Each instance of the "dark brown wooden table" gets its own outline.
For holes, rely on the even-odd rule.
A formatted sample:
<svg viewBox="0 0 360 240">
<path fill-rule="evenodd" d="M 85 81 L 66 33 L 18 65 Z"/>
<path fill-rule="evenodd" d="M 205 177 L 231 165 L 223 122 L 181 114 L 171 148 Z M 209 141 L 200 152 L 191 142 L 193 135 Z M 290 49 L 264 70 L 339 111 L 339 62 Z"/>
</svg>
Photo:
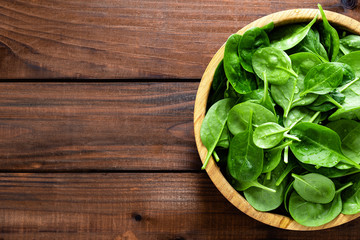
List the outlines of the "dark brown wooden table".
<svg viewBox="0 0 360 240">
<path fill-rule="evenodd" d="M 291 232 L 270 227 L 256 221 L 239 211 L 226 200 L 213 185 L 206 173 L 200 170 L 201 165 L 195 144 L 193 130 L 193 107 L 198 85 L 203 72 L 212 56 L 231 34 L 257 18 L 277 11 L 296 8 L 316 8 L 317 1 L 279 1 L 141 0 L 1 0 L 0 5 L 0 75 L 2 79 L 0 83 L 0 240 L 89 239 L 133 240 L 140 239 L 179 240 L 198 239 L 360 239 L 360 219 L 336 228 L 314 232 Z M 342 13 L 360 21 L 360 9 L 345 10 L 338 1 L 319 1 L 325 9 Z"/>
</svg>

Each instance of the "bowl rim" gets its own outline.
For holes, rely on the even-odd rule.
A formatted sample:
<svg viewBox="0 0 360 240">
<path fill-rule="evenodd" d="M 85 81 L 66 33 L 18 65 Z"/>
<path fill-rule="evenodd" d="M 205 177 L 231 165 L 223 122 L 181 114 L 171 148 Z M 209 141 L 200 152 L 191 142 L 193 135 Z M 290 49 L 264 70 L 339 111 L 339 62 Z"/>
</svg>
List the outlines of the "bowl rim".
<svg viewBox="0 0 360 240">
<path fill-rule="evenodd" d="M 216 187 L 228 201 L 241 211 L 254 219 L 271 226 L 283 229 L 304 231 L 325 229 L 338 226 L 353 220 L 359 217 L 360 213 L 351 215 L 347 215 L 341 214 L 331 222 L 318 227 L 307 227 L 300 224 L 294 220 L 286 216 L 267 212 L 261 212 L 254 209 L 230 184 L 223 175 L 212 156 L 205 170 Z M 194 108 L 194 133 L 198 152 L 203 164 L 207 151 L 200 138 L 200 128 L 205 115 L 208 96 L 215 70 L 218 65 L 223 58 L 224 54 L 225 42 L 212 58 L 205 70 L 199 85 L 196 96 Z M 240 29 L 237 33 L 242 35 L 248 29 L 254 27 L 262 27 L 273 20 L 275 27 L 287 24 L 301 22 L 307 22 L 312 20 L 320 11 L 316 9 L 292 9 L 278 12 L 267 15 L 252 22 Z M 349 17 L 335 12 L 325 10 L 326 17 L 330 23 L 338 27 L 360 35 L 360 22 Z M 321 20 L 320 14 L 317 20 Z"/>
</svg>

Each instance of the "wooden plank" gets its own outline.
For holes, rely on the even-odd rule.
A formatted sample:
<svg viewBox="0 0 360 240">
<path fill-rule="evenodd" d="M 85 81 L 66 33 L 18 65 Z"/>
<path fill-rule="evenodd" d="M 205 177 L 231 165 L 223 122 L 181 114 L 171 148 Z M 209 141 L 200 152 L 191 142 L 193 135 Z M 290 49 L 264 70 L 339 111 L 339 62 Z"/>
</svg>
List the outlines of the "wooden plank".
<svg viewBox="0 0 360 240">
<path fill-rule="evenodd" d="M 68 0 L 39 0 L 35 1 L 21 0 L 1 0 L 0 5 L 0 63 L 1 78 L 51 78 L 55 77 L 82 78 L 200 78 L 210 59 L 231 34 L 258 18 L 277 11 L 298 8 L 316 8 L 318 2 L 322 4 L 325 9 L 342 13 L 360 21 L 360 8 L 344 11 L 337 0 L 326 1 L 300 1 L 296 0 L 282 1 L 245 1 L 181 0 L 177 1 L 157 0 L 105 0 L 101 1 L 95 0 L 80 1 Z"/>
<path fill-rule="evenodd" d="M 65 171 L 92 170 L 199 170 L 201 165 L 194 142 L 193 125 L 193 107 L 198 82 L 130 83 L 67 83 L 16 82 L 14 83 L 0 83 L 0 170 Z"/>
<path fill-rule="evenodd" d="M 79 240 L 86 239 L 132 239 L 162 240 L 173 239 L 249 239 L 358 239 L 360 219 L 339 227 L 323 231 L 307 232 L 286 231 L 267 226 L 250 218 L 228 203 L 210 181 L 206 173 L 113 173 L 109 174 L 93 173 L 73 173 L 41 174 L 37 173 L 23 174 L 16 173 L 12 174 L 2 173 L 0 177 L 0 239 L 75 239 Z"/>
</svg>

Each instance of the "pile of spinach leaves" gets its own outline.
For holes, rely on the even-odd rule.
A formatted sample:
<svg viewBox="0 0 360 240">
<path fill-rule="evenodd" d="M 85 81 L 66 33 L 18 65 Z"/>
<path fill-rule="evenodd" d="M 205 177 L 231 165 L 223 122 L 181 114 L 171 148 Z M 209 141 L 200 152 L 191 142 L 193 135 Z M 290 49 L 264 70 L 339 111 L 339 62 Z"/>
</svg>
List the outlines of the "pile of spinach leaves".
<svg viewBox="0 0 360 240">
<path fill-rule="evenodd" d="M 273 22 L 261 28 L 255 27 L 248 30 L 242 35 L 234 34 L 230 36 L 225 45 L 224 57 L 216 69 L 208 102 L 208 110 L 201 127 L 200 137 L 208 151 L 203 168 L 204 170 L 212 155 L 233 187 L 241 193 L 254 208 L 260 211 L 273 211 L 290 216 L 299 223 L 306 226 L 319 226 L 329 222 L 341 214 L 354 214 L 360 212 L 360 83 L 360 36 L 335 28 L 328 22 L 320 4 L 318 9 L 323 20 L 318 20 L 318 15 L 308 24 L 299 23 L 274 28 Z"/>
</svg>

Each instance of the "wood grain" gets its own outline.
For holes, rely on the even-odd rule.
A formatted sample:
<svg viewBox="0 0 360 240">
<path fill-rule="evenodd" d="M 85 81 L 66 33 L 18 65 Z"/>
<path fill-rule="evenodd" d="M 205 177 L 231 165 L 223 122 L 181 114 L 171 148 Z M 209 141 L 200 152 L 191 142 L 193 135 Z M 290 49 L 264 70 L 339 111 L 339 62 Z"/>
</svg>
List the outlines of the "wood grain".
<svg viewBox="0 0 360 240">
<path fill-rule="evenodd" d="M 3 172 L 0 176 L 0 239 L 8 240 L 49 239 L 100 239 L 115 240 L 134 239 L 161 240 L 198 239 L 284 239 L 358 239 L 360 220 L 356 220 L 341 227 L 328 230 L 302 233 L 277 229 L 267 226 L 243 214 L 230 204 L 216 189 L 205 173 L 110 173 L 106 174 L 96 173 L 71 173 L 41 174 L 37 173 L 23 174 L 16 173 L 10 174 Z"/>
<path fill-rule="evenodd" d="M 198 86 L 198 82 L 130 83 L 77 83 L 65 82 L 61 83 L 21 82 L 0 83 L 0 168 L 3 172 L 7 170 L 16 171 L 51 171 L 132 170 L 199 170 L 201 166 L 195 146 L 194 141 L 192 117 L 196 90 Z"/>
<path fill-rule="evenodd" d="M 318 2 L 322 4 L 325 9 L 339 12 L 354 18 L 360 21 L 360 9 L 345 10 L 339 5 L 339 1 L 319 1 L 312 0 L 304 1 L 291 0 L 287 1 L 269 1 L 265 4 L 261 0 L 249 1 L 222 1 L 182 0 L 176 1 L 154 0 L 89 0 L 85 1 L 77 0 L 1 0 L 0 5 L 0 77 L 5 78 L 110 78 L 114 79 L 121 78 L 165 78 L 200 78 L 211 58 L 229 36 L 251 22 L 263 16 L 282 10 L 298 8 L 315 8 Z"/>
</svg>

